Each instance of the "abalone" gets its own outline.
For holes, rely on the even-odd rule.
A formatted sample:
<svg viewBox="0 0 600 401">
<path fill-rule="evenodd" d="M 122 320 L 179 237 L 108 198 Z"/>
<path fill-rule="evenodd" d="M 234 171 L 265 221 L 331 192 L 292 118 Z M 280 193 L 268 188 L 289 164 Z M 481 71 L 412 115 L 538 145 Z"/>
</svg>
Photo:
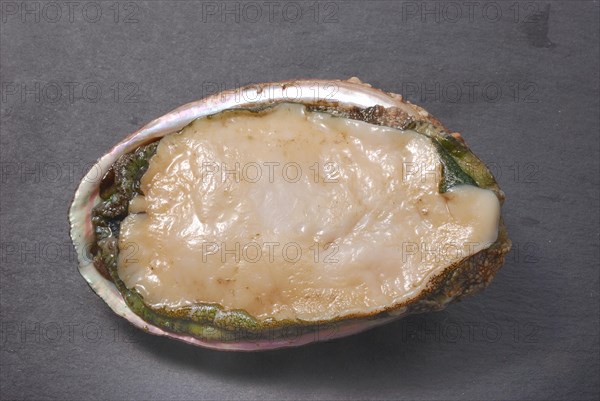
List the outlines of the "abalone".
<svg viewBox="0 0 600 401">
<path fill-rule="evenodd" d="M 143 330 L 207 347 L 226 350 L 263 350 L 327 340 L 355 333 L 411 313 L 437 310 L 487 286 L 501 265 L 511 245 L 500 214 L 504 196 L 486 165 L 471 152 L 460 135 L 450 131 L 428 113 L 397 95 L 384 93 L 353 79 L 346 81 L 295 81 L 255 85 L 221 93 L 182 107 L 154 121 L 124 140 L 105 155 L 81 182 L 70 210 L 71 235 L 80 256 L 80 273 L 112 309 Z"/>
</svg>

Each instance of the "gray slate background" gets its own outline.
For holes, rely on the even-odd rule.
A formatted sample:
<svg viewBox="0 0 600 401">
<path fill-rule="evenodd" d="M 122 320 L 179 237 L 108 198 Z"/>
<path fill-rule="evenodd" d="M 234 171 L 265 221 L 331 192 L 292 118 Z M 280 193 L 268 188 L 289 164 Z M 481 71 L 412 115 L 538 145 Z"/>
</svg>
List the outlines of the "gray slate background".
<svg viewBox="0 0 600 401">
<path fill-rule="evenodd" d="M 352 1 L 272 3 L 161 1 L 53 3 L 3 1 L 0 30 L 1 84 L 1 343 L 0 398 L 5 399 L 486 399 L 599 399 L 599 163 L 599 37 L 599 6 L 597 1 L 481 2 L 475 4 L 435 2 Z M 492 167 L 508 198 L 503 211 L 515 246 L 503 268 L 487 291 L 441 312 L 411 317 L 353 337 L 289 350 L 250 354 L 213 352 L 138 332 L 112 313 L 79 276 L 68 236 L 67 209 L 79 179 L 94 161 L 129 132 L 180 105 L 216 91 L 250 83 L 293 78 L 345 78 L 355 75 L 381 89 L 401 93 L 423 106 L 454 130 L 460 131 L 477 154 Z"/>
</svg>

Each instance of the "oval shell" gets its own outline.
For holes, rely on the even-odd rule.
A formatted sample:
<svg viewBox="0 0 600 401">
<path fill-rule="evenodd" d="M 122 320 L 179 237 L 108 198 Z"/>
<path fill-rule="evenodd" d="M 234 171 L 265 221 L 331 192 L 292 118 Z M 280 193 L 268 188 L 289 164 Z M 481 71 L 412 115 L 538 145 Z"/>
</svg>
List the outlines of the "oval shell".
<svg viewBox="0 0 600 401">
<path fill-rule="evenodd" d="M 232 342 L 207 341 L 192 336 L 169 332 L 148 323 L 130 310 L 114 284 L 99 273 L 87 252 L 94 243 L 94 233 L 91 221 L 91 211 L 99 201 L 99 188 L 101 179 L 118 157 L 146 143 L 177 131 L 196 119 L 231 109 L 240 108 L 244 109 L 257 108 L 281 102 L 293 102 L 313 106 L 349 111 L 377 106 L 394 112 L 373 117 L 379 124 L 394 126 L 394 116 L 400 115 L 404 121 L 413 119 L 428 122 L 437 127 L 444 128 L 440 123 L 421 108 L 403 100 L 402 96 L 383 92 L 353 78 L 347 81 L 299 80 L 259 84 L 222 92 L 182 106 L 151 122 L 129 136 L 115 146 L 95 164 L 82 180 L 75 194 L 69 213 L 71 235 L 79 260 L 79 271 L 96 293 L 117 313 L 139 328 L 156 335 L 166 336 L 195 345 L 214 349 L 247 351 L 262 350 L 301 345 L 316 341 L 328 340 L 353 334 L 388 322 L 410 313 L 441 309 L 450 302 L 485 287 L 502 264 L 504 256 L 511 246 L 501 222 L 499 238 L 493 246 L 470 257 L 440 276 L 433 278 L 423 299 L 379 314 L 375 317 L 342 320 L 323 330 L 282 339 L 258 339 L 254 341 Z M 503 195 L 494 182 L 491 186 L 502 201 Z M 456 138 L 460 139 L 459 134 L 451 134 Z"/>
</svg>

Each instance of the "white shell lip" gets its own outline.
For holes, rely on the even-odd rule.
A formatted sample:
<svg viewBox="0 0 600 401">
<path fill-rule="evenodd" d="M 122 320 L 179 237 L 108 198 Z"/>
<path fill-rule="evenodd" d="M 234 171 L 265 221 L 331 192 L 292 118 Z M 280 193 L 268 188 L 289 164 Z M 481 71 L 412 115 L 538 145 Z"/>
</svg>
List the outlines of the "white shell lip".
<svg viewBox="0 0 600 401">
<path fill-rule="evenodd" d="M 88 252 L 94 241 L 94 237 L 91 219 L 92 208 L 99 202 L 99 186 L 101 179 L 118 157 L 133 150 L 146 143 L 177 131 L 196 119 L 231 109 L 242 108 L 251 108 L 286 102 L 300 103 L 308 105 L 319 105 L 325 102 L 347 107 L 357 106 L 361 109 L 378 105 L 387 108 L 393 107 L 401 109 L 411 116 L 415 115 L 415 109 L 403 102 L 400 96 L 386 93 L 361 82 L 356 77 L 348 80 L 295 80 L 257 84 L 218 93 L 197 101 L 186 104 L 152 121 L 117 144 L 92 167 L 82 180 L 76 192 L 70 208 L 69 217 L 71 230 L 70 234 L 78 256 L 80 273 L 92 288 L 108 305 L 117 314 L 125 318 L 136 327 L 156 335 L 167 336 L 187 343 L 212 349 L 236 351 L 254 351 L 296 346 L 318 341 L 324 341 L 349 335 L 383 324 L 402 316 L 403 307 L 391 316 L 374 320 L 353 321 L 339 322 L 339 327 L 286 339 L 260 339 L 256 341 L 232 342 L 206 341 L 192 336 L 169 332 L 147 322 L 130 310 L 114 284 L 103 277 L 94 266 Z"/>
</svg>

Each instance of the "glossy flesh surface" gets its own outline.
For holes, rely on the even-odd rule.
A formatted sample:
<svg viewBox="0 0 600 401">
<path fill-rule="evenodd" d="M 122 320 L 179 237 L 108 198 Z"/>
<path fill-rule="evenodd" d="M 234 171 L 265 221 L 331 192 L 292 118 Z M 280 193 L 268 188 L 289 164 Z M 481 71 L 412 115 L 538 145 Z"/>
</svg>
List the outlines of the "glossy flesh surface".
<svg viewBox="0 0 600 401">
<path fill-rule="evenodd" d="M 499 201 L 492 191 L 470 186 L 457 186 L 442 195 L 439 191 L 442 169 L 437 150 L 429 138 L 419 134 L 306 111 L 303 106 L 284 104 L 267 113 L 233 112 L 195 121 L 181 132 L 163 138 L 140 185 L 144 195 L 130 202 L 130 215 L 121 223 L 119 275 L 128 287 L 137 289 L 149 306 L 173 308 L 199 303 L 217 303 L 228 309 L 242 309 L 260 319 L 326 320 L 354 314 L 372 313 L 418 296 L 432 275 L 494 243 L 498 233 Z"/>
</svg>

